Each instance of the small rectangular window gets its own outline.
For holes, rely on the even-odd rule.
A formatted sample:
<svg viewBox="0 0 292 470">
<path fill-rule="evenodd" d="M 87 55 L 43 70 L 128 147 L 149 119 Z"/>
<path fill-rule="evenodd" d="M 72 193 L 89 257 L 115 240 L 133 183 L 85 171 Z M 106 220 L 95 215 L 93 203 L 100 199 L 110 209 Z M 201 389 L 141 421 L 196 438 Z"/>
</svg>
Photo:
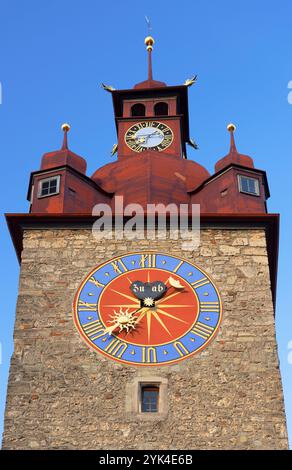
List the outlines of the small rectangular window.
<svg viewBox="0 0 292 470">
<path fill-rule="evenodd" d="M 141 391 L 141 411 L 144 412 L 158 412 L 159 386 L 145 385 L 147 386 L 142 386 Z"/>
<path fill-rule="evenodd" d="M 41 180 L 40 180 L 39 184 L 38 197 L 40 198 L 52 195 L 57 194 L 59 193 L 60 183 L 60 175 L 53 177 Z"/>
<path fill-rule="evenodd" d="M 259 186 L 259 180 L 256 178 L 249 177 L 242 175 L 238 175 L 239 187 L 240 192 L 252 195 L 258 196 L 260 195 Z"/>
</svg>

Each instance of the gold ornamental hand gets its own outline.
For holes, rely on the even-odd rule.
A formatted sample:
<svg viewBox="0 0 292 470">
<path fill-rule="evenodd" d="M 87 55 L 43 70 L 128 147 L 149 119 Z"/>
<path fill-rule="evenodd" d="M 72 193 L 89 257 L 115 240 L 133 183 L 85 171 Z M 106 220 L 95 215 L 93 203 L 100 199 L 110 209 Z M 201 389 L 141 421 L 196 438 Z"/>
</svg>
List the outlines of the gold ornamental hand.
<svg viewBox="0 0 292 470">
<path fill-rule="evenodd" d="M 127 330 L 127 334 L 130 330 L 134 330 L 137 323 L 141 321 L 141 320 L 150 308 L 143 307 L 131 313 L 128 312 L 128 308 L 125 312 L 121 308 L 119 313 L 115 312 L 115 315 L 111 317 L 113 318 L 112 322 L 114 324 L 104 329 L 104 334 L 108 334 L 111 335 L 119 326 L 119 333 L 123 330 Z M 139 312 L 141 312 L 138 317 L 134 316 Z"/>
</svg>

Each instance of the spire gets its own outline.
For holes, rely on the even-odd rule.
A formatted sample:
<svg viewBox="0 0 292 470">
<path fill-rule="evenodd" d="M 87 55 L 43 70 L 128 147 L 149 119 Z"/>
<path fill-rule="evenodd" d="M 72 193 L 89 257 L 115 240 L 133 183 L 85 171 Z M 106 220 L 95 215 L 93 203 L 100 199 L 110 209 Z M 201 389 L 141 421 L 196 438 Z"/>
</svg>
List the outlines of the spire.
<svg viewBox="0 0 292 470">
<path fill-rule="evenodd" d="M 152 66 L 152 53 L 154 42 L 155 42 L 152 36 L 147 36 L 145 39 L 145 43 L 147 47 L 148 55 L 148 81 L 153 81 Z"/>
<path fill-rule="evenodd" d="M 254 168 L 253 158 L 239 153 L 236 147 L 235 141 L 234 134 L 236 127 L 232 122 L 227 125 L 227 129 L 230 134 L 230 149 L 228 154 L 217 162 L 215 166 L 215 171 L 217 172 L 228 166 L 233 163 L 238 165 L 247 167 Z"/>
<path fill-rule="evenodd" d="M 45 170 L 62 166 L 63 165 L 69 166 L 74 169 L 78 171 L 79 173 L 86 174 L 86 162 L 84 158 L 74 153 L 68 149 L 68 139 L 67 135 L 71 127 L 68 123 L 63 123 L 61 128 L 64 133 L 62 146 L 60 150 L 45 153 L 42 158 L 41 166 L 41 170 Z"/>
<path fill-rule="evenodd" d="M 63 142 L 61 149 L 62 150 L 68 150 L 68 142 L 67 135 L 70 130 L 71 126 L 67 123 L 63 123 L 65 124 L 62 124 L 61 129 L 62 129 L 64 133 Z"/>
<path fill-rule="evenodd" d="M 163 82 L 153 80 L 152 61 L 152 54 L 153 46 L 155 42 L 154 38 L 150 35 L 151 28 L 150 24 L 150 20 L 146 17 L 146 19 L 148 26 L 148 30 L 149 34 L 145 39 L 144 41 L 148 55 L 148 79 L 135 85 L 134 88 L 139 88 L 143 89 L 148 88 L 155 88 L 164 87 L 167 85 Z"/>
<path fill-rule="evenodd" d="M 236 130 L 236 126 L 232 123 L 231 123 L 227 125 L 227 129 L 230 133 L 230 149 L 229 153 L 238 153 L 237 150 L 235 142 L 234 133 Z"/>
</svg>

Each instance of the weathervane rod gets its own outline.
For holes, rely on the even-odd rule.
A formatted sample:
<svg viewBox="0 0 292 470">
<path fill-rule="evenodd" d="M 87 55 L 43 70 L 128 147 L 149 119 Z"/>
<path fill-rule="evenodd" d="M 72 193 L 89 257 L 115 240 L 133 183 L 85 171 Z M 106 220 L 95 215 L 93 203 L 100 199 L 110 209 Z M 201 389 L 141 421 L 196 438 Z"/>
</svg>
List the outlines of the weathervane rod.
<svg viewBox="0 0 292 470">
<path fill-rule="evenodd" d="M 145 18 L 147 25 L 148 29 L 148 33 L 149 37 L 151 35 L 152 27 L 150 18 L 148 18 L 145 14 Z"/>
<path fill-rule="evenodd" d="M 154 40 L 151 35 L 152 26 L 150 20 L 146 15 L 145 18 L 148 28 L 148 35 L 145 39 L 145 43 L 147 47 L 148 55 L 148 80 L 151 81 L 153 80 L 152 69 L 152 52 L 154 41 Z"/>
</svg>

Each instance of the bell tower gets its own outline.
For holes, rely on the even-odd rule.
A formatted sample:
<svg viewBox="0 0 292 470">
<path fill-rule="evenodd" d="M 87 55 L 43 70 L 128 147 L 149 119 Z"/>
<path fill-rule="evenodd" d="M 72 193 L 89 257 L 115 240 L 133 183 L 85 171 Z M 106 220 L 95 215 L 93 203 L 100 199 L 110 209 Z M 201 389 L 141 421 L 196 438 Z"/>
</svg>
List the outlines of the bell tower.
<svg viewBox="0 0 292 470">
<path fill-rule="evenodd" d="M 148 57 L 148 79 L 129 89 L 119 90 L 103 85 L 112 96 L 118 141 L 114 148 L 117 159 L 97 169 L 92 175 L 86 175 L 86 160 L 69 149 L 67 135 L 71 126 L 63 125 L 64 138 L 61 150 L 45 152 L 38 170 L 31 172 L 28 191 L 29 213 L 5 215 L 21 268 L 14 335 L 14 351 L 10 368 L 3 440 L 3 449 L 161 449 L 287 449 L 287 433 L 275 330 L 277 268 L 279 236 L 279 214 L 268 213 L 267 201 L 270 196 L 266 172 L 255 166 L 253 157 L 238 152 L 235 141 L 235 124 L 227 125 L 231 145 L 226 155 L 214 159 L 215 168 L 212 174 L 186 154 L 186 143 L 196 146 L 189 136 L 188 91 L 196 76 L 177 86 L 169 86 L 152 78 L 153 37 L 149 36 L 145 40 Z M 193 205 L 200 206 L 200 244 L 191 241 L 186 247 L 184 235 L 191 227 Z M 182 216 L 178 209 L 177 224 L 174 231 L 167 207 L 179 208 L 184 204 L 187 227 L 181 229 Z M 134 225 L 132 217 L 139 210 L 144 224 L 130 237 L 126 237 L 126 226 Z M 153 222 L 153 236 L 148 236 L 149 206 L 156 206 L 158 216 Z M 116 199 L 123 199 L 125 209 L 122 214 L 116 209 Z M 104 222 L 102 210 L 111 221 L 110 229 Z M 159 221 L 163 216 L 165 231 L 160 230 Z M 96 236 L 96 225 L 105 228 Z M 117 215 L 121 218 L 122 230 L 117 222 Z"/>
<path fill-rule="evenodd" d="M 152 71 L 152 54 L 154 39 L 149 35 L 145 40 L 148 56 L 148 79 L 137 84 L 131 90 L 113 90 L 112 94 L 118 135 L 118 158 L 137 157 L 145 152 L 162 152 L 167 155 L 179 158 L 186 158 L 186 144 L 189 140 L 188 109 L 187 86 L 168 86 L 163 82 L 153 80 Z"/>
</svg>

